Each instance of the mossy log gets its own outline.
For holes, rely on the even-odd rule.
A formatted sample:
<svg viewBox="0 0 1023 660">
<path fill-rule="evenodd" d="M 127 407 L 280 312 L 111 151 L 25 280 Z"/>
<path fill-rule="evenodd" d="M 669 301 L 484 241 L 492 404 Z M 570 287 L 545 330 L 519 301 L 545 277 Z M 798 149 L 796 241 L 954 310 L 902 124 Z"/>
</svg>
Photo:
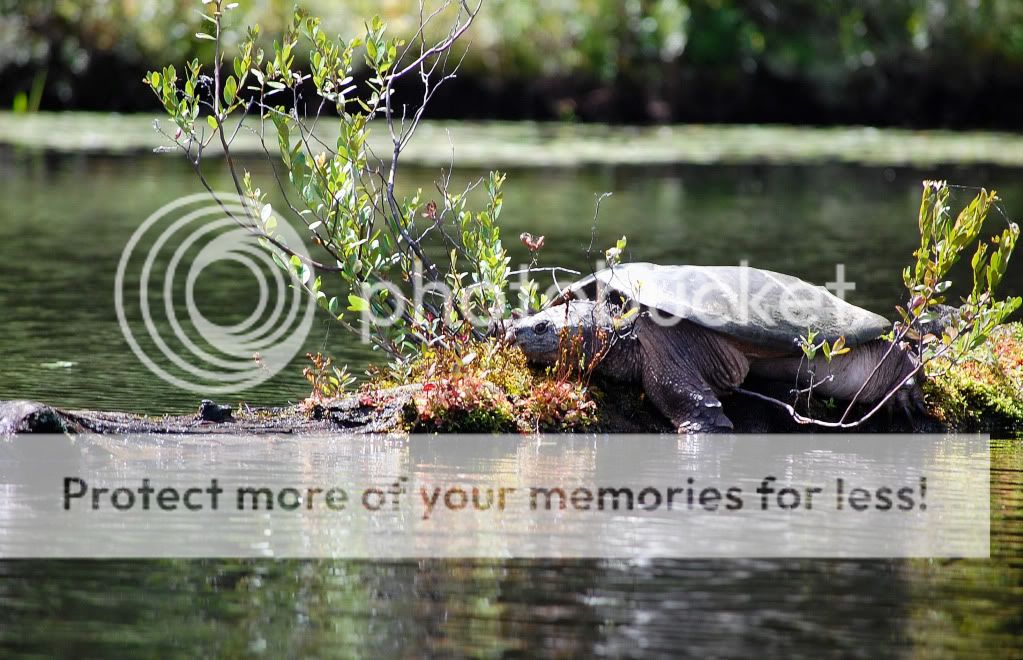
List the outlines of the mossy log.
<svg viewBox="0 0 1023 660">
<path fill-rule="evenodd" d="M 404 431 L 404 410 L 417 386 L 390 388 L 371 398 L 364 395 L 349 397 L 326 406 L 307 408 L 301 406 L 248 408 L 235 409 L 203 401 L 195 414 L 149 416 L 128 413 L 86 410 L 64 410 L 33 401 L 0 401 L 0 437 L 16 433 L 88 433 L 111 434 L 131 433 L 178 434 L 292 434 L 329 432 L 380 433 Z"/>
<path fill-rule="evenodd" d="M 424 388 L 417 384 L 371 390 L 320 405 L 233 409 L 204 400 L 195 414 L 148 416 L 127 413 L 61 409 L 30 401 L 0 401 L 0 436 L 28 432 L 199 434 L 203 433 L 262 434 L 335 432 L 360 433 L 403 433 L 415 429 L 415 405 Z M 862 432 L 932 432 L 955 431 L 987 432 L 999 438 L 1023 435 L 1023 325 L 1016 323 L 1000 327 L 988 342 L 966 360 L 940 372 L 925 385 L 930 416 L 912 421 L 897 413 L 883 411 L 854 431 Z M 639 389 L 597 381 L 589 388 L 596 407 L 595 420 L 583 430 L 602 433 L 671 432 L 671 426 L 647 401 Z M 819 427 L 796 424 L 784 410 L 765 402 L 737 395 L 724 398 L 725 412 L 735 424 L 736 432 L 820 432 Z M 823 407 L 810 412 L 825 419 L 836 413 Z M 785 398 L 785 392 L 774 392 L 780 398 Z M 770 386 L 761 384 L 761 392 Z"/>
</svg>

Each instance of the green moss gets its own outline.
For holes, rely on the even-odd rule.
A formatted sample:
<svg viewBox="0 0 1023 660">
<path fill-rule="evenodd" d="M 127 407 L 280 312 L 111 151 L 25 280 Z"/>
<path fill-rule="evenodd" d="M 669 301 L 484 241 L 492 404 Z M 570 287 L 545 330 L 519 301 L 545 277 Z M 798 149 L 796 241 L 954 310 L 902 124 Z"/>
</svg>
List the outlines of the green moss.
<svg viewBox="0 0 1023 660">
<path fill-rule="evenodd" d="M 940 365 L 924 387 L 933 413 L 952 428 L 963 430 L 1002 430 L 1016 432 L 1023 431 L 1023 324 L 1013 323 L 998 328 L 985 344 L 972 353 L 967 359 L 955 365 Z"/>
</svg>

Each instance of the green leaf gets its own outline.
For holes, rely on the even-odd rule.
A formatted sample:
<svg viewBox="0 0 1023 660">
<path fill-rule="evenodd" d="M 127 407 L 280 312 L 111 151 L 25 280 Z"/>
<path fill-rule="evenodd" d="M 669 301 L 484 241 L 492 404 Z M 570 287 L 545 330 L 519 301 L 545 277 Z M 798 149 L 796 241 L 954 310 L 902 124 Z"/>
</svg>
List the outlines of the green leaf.
<svg viewBox="0 0 1023 660">
<path fill-rule="evenodd" d="M 349 304 L 348 311 L 361 312 L 369 310 L 369 304 L 367 300 L 353 294 L 349 294 L 348 297 Z"/>
<path fill-rule="evenodd" d="M 229 76 L 224 87 L 224 97 L 227 104 L 232 104 L 236 98 L 237 88 L 237 82 L 233 76 Z"/>
<path fill-rule="evenodd" d="M 216 117 L 212 115 L 207 115 L 207 121 L 208 125 L 215 131 L 216 131 L 218 127 L 218 123 Z"/>
<path fill-rule="evenodd" d="M 213 36 L 202 32 L 194 34 L 197 39 L 204 40 L 216 41 L 216 38 Z"/>
</svg>

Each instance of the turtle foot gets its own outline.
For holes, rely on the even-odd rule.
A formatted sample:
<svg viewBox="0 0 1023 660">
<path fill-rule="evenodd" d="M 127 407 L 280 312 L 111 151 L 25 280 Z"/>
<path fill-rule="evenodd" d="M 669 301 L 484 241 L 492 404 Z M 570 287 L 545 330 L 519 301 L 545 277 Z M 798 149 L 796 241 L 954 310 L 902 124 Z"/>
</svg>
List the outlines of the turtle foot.
<svg viewBox="0 0 1023 660">
<path fill-rule="evenodd" d="M 728 433 L 734 431 L 734 426 L 729 418 L 722 413 L 719 413 L 716 418 L 710 421 L 704 420 L 687 419 L 680 422 L 676 420 L 677 433 L 682 434 L 715 433 Z"/>
<path fill-rule="evenodd" d="M 918 384 L 914 383 L 903 387 L 895 396 L 892 407 L 900 412 L 914 432 L 922 431 L 925 425 L 921 424 L 921 420 L 925 420 L 929 417 L 929 413 L 922 390 Z"/>
</svg>

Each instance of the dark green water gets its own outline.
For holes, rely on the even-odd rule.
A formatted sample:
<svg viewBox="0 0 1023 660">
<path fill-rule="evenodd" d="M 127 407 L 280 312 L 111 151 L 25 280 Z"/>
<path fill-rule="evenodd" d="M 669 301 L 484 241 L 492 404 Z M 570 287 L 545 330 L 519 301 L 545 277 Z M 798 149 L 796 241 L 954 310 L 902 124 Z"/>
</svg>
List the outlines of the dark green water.
<svg viewBox="0 0 1023 660">
<path fill-rule="evenodd" d="M 997 442 L 992 459 L 992 560 L 833 561 L 485 562 L 0 562 L 0 648 L 10 653 L 109 655 L 313 655 L 351 657 L 530 654 L 583 655 L 687 654 L 705 656 L 1023 657 L 1023 516 L 1023 452 L 1017 442 Z M 1023 209 L 1023 172 L 956 168 L 933 171 L 824 166 L 511 171 L 502 219 L 515 264 L 527 257 L 515 238 L 522 230 L 548 236 L 543 263 L 585 267 L 595 194 L 613 192 L 602 208 L 596 245 L 601 250 L 627 233 L 631 260 L 751 265 L 789 272 L 819 284 L 834 278 L 837 262 L 856 285 L 848 300 L 883 313 L 900 300 L 900 271 L 915 245 L 920 178 L 998 188 L 1011 216 Z M 125 241 L 143 219 L 162 205 L 198 189 L 186 166 L 174 158 L 51 157 L 0 151 L 0 399 L 37 398 L 58 405 L 174 413 L 192 409 L 202 394 L 178 389 L 152 376 L 131 352 L 121 334 L 113 306 L 114 273 Z M 248 315 L 256 286 L 244 271 L 225 269 L 197 285 L 211 317 L 240 320 Z M 325 350 L 360 372 L 374 355 L 319 317 L 305 349 Z M 220 399 L 272 404 L 302 398 L 308 391 L 296 364 L 254 390 Z M 404 185 L 431 189 L 434 173 L 409 171 Z M 1006 288 L 1023 293 L 1023 280 L 1017 267 Z"/>
<path fill-rule="evenodd" d="M 343 561 L 0 561 L 0 656 L 71 654 L 87 657 L 239 657 L 394 657 L 453 656 L 604 657 L 669 656 L 716 657 L 1011 658 L 1023 655 L 1023 560 L 1021 518 L 1023 475 L 1018 444 L 993 443 L 991 559 L 827 560 L 483 561 L 426 560 L 391 562 Z"/>
</svg>

